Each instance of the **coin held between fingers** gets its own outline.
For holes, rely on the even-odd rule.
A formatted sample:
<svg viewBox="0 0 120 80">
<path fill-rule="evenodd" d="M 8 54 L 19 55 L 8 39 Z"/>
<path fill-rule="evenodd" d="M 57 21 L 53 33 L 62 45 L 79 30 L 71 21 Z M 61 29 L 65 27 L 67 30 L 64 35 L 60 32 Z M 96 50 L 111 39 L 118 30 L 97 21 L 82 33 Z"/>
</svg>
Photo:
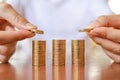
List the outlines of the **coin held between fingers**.
<svg viewBox="0 0 120 80">
<path fill-rule="evenodd" d="M 38 34 L 44 34 L 44 31 L 36 29 L 32 29 L 28 31 L 30 31 Z"/>
<path fill-rule="evenodd" d="M 92 28 L 94 27 L 87 27 L 89 28 L 81 29 L 80 28 L 79 32 L 89 32 L 94 29 Z"/>
</svg>

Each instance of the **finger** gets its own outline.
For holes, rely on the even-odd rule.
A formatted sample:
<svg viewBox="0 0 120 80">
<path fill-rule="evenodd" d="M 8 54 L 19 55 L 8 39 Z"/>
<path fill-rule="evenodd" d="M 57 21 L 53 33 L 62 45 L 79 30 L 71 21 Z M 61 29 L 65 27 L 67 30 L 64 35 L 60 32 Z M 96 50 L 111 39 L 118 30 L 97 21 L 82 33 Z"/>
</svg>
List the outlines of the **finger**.
<svg viewBox="0 0 120 80">
<path fill-rule="evenodd" d="M 0 63 L 7 63 L 8 62 L 8 58 L 7 58 L 3 55 L 0 54 Z"/>
<path fill-rule="evenodd" d="M 14 52 L 15 52 L 16 48 L 16 43 L 18 42 L 14 41 L 16 42 L 12 42 L 8 44 L 0 45 L 0 63 L 4 63 L 8 62 L 8 61 Z"/>
<path fill-rule="evenodd" d="M 118 43 L 116 43 L 112 41 L 102 38 L 96 37 L 94 37 L 93 40 L 99 45 L 105 49 L 115 54 L 120 55 L 120 44 Z"/>
<path fill-rule="evenodd" d="M 104 49 L 105 54 L 109 57 L 116 63 L 120 63 L 120 55 L 114 54 L 113 53 L 109 51 Z"/>
<path fill-rule="evenodd" d="M 0 25 L 0 30 L 7 31 L 5 30 L 10 30 L 14 31 L 15 29 L 10 23 L 6 22 Z"/>
<path fill-rule="evenodd" d="M 29 38 L 34 36 L 34 33 L 32 33 L 26 30 L 19 30 L 17 31 L 0 31 L 0 44 L 5 44 L 10 43 L 16 41 L 22 40 L 26 38 Z"/>
<path fill-rule="evenodd" d="M 98 28 L 94 28 L 91 32 L 87 33 L 92 37 L 99 37 L 111 40 L 115 42 L 120 42 L 120 30 L 118 29 L 116 29 L 111 27 L 107 28 L 109 27 L 96 27 Z"/>
<path fill-rule="evenodd" d="M 90 24 L 90 26 L 97 27 L 101 27 L 102 26 L 107 27 L 111 27 L 112 26 L 116 28 L 120 28 L 120 15 L 103 15 L 105 16 L 101 16 L 97 18 L 94 22 Z"/>
<path fill-rule="evenodd" d="M 8 61 L 12 55 L 15 51 L 16 47 L 15 48 L 16 42 L 8 44 L 4 45 L 1 45 L 0 48 L 0 62 L 4 63 L 7 62 L 8 62 Z"/>
<path fill-rule="evenodd" d="M 6 24 L 5 22 L 3 26 L 5 31 L 15 31 L 15 29 L 10 23 L 6 22 Z"/>
<path fill-rule="evenodd" d="M 9 22 L 14 26 L 20 29 L 36 29 L 36 26 L 35 26 L 27 21 L 24 17 L 15 11 L 12 6 L 6 3 L 0 3 L 0 17 L 1 17 Z"/>
<path fill-rule="evenodd" d="M 8 31 L 15 31 L 15 29 L 11 26 L 6 26 L 5 30 Z"/>
</svg>

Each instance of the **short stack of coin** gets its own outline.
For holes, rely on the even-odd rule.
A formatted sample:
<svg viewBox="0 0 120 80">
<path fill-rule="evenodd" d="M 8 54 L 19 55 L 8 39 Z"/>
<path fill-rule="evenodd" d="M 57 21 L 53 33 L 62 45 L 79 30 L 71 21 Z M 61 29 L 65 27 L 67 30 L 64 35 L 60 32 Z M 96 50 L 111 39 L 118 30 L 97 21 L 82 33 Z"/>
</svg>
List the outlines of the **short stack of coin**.
<svg viewBox="0 0 120 80">
<path fill-rule="evenodd" d="M 85 46 L 85 41 L 83 40 L 72 40 L 71 47 L 72 45 L 72 64 L 79 65 L 84 65 L 84 60 Z"/>
<path fill-rule="evenodd" d="M 52 52 L 53 50 L 52 59 L 52 64 L 56 66 L 66 65 L 65 64 L 65 59 L 66 55 L 65 57 L 66 51 L 66 40 L 53 40 L 52 44 L 53 42 L 52 47 L 53 45 L 52 50 L 53 48 Z"/>
<path fill-rule="evenodd" d="M 44 40 L 36 40 L 32 41 L 32 65 L 35 66 L 41 66 L 46 65 L 46 41 Z"/>
</svg>

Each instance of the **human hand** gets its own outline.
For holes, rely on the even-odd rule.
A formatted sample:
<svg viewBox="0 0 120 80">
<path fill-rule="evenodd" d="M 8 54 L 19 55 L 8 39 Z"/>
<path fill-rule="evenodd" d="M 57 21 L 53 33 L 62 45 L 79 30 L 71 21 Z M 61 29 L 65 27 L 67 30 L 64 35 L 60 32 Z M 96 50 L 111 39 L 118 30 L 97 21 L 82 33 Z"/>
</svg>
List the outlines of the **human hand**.
<svg viewBox="0 0 120 80">
<path fill-rule="evenodd" d="M 34 36 L 35 34 L 27 30 L 36 29 L 36 27 L 30 23 L 23 17 L 12 8 L 12 6 L 6 3 L 0 3 L 0 61 L 4 63 L 5 62 L 7 62 L 14 52 L 16 48 L 16 45 L 17 41 L 22 40 L 26 38 L 29 38 Z M 17 30 L 15 28 L 16 26 Z"/>
<path fill-rule="evenodd" d="M 112 64 L 106 67 L 105 69 L 101 70 L 101 80 L 120 80 L 120 75 L 119 77 L 120 71 L 120 64 L 112 63 Z"/>
<path fill-rule="evenodd" d="M 101 46 L 109 57 L 113 59 L 115 62 L 120 63 L 120 15 L 111 15 L 107 16 L 102 16 L 100 17 L 89 26 L 93 26 L 94 27 L 93 30 L 91 30 L 88 34 L 94 41 L 95 42 Z"/>
</svg>

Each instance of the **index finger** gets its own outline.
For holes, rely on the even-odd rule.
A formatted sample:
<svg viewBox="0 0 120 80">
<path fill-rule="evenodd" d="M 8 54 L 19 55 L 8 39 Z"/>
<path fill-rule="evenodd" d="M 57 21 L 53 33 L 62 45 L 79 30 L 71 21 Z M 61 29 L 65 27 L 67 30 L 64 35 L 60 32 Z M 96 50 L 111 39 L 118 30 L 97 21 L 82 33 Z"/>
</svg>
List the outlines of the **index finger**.
<svg viewBox="0 0 120 80">
<path fill-rule="evenodd" d="M 20 29 L 34 29 L 38 28 L 34 25 L 30 23 L 28 22 L 30 21 L 28 21 L 21 15 L 17 12 L 16 11 L 10 4 L 4 2 L 0 2 L 0 17 L 1 17 L 6 20 L 14 26 Z"/>
</svg>

